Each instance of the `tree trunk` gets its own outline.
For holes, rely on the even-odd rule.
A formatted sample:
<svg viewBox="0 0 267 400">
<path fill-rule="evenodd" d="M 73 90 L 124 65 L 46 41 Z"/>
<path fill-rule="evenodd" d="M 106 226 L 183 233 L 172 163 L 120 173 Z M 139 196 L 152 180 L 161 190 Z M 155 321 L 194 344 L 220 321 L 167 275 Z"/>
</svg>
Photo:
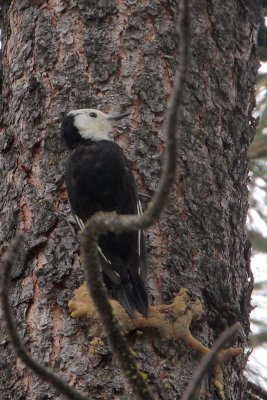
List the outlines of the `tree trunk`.
<svg viewBox="0 0 267 400">
<path fill-rule="evenodd" d="M 50 365 L 70 383 L 93 399 L 133 399 L 115 358 L 106 347 L 98 356 L 89 358 L 88 324 L 69 317 L 68 302 L 84 278 L 79 259 L 79 246 L 73 226 L 64 183 L 64 169 L 68 153 L 60 143 L 59 129 L 62 118 L 71 109 L 100 107 L 103 112 L 132 110 L 130 123 L 121 122 L 116 132 L 116 140 L 124 149 L 132 164 L 140 190 L 151 195 L 156 189 L 161 169 L 167 104 L 179 58 L 179 26 L 181 1 L 71 1 L 12 0 L 3 4 L 3 75 L 1 135 L 1 188 L 0 197 L 2 253 L 19 230 L 27 236 L 25 246 L 14 269 L 10 299 L 20 333 L 32 355 L 46 365 Z M 209 348 L 225 328 L 237 321 L 241 322 L 246 336 L 236 338 L 234 344 L 245 348 L 249 327 L 250 297 L 252 282 L 249 260 L 250 247 L 246 232 L 248 165 L 247 148 L 254 135 L 254 121 L 252 115 L 254 104 L 254 85 L 258 64 L 255 52 L 256 35 L 260 22 L 260 0 L 242 1 L 192 0 L 192 55 L 184 104 L 180 115 L 178 163 L 178 174 L 168 207 L 159 223 L 146 232 L 149 261 L 148 286 L 151 304 L 170 303 L 181 287 L 187 288 L 192 296 L 203 299 L 205 317 L 194 325 L 193 335 Z M 189 381 L 201 356 L 181 343 L 167 343 L 152 332 L 145 332 L 142 336 L 131 334 L 129 338 L 141 369 L 147 373 L 153 391 L 160 399 L 179 399 Z M 1 371 L 0 382 L 3 399 L 63 399 L 54 389 L 34 376 L 16 357 L 4 329 L 0 332 Z M 244 357 L 229 360 L 224 367 L 225 399 L 242 399 L 245 392 L 243 373 Z M 199 399 L 219 398 L 210 375 L 203 382 Z"/>
</svg>

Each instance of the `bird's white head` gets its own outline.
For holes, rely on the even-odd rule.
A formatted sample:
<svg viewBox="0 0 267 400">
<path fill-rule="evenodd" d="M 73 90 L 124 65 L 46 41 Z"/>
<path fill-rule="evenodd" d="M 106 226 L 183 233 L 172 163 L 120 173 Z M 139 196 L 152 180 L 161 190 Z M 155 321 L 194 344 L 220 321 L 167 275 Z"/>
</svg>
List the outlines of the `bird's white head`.
<svg viewBox="0 0 267 400">
<path fill-rule="evenodd" d="M 92 109 L 77 109 L 79 110 L 74 110 L 68 113 L 68 116 L 74 117 L 73 124 L 78 130 L 83 139 L 101 140 L 105 139 L 108 140 L 110 139 L 108 135 L 111 130 L 113 121 L 121 119 L 129 115 L 129 112 L 117 115 L 109 115 L 102 112 L 98 110 Z"/>
</svg>

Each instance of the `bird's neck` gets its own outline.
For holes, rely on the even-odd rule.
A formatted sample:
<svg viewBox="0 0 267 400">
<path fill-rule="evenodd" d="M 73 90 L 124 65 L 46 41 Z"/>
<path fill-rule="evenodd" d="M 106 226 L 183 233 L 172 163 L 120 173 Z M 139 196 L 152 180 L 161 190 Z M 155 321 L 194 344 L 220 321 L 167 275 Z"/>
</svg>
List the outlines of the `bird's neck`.
<svg viewBox="0 0 267 400">
<path fill-rule="evenodd" d="M 105 130 L 100 130 L 96 131 L 86 128 L 88 129 L 80 130 L 79 132 L 82 138 L 86 140 L 91 140 L 94 142 L 100 141 L 103 140 L 111 140 L 109 137 L 109 131 Z"/>
<path fill-rule="evenodd" d="M 82 138 L 78 138 L 80 139 L 76 141 L 71 143 L 72 144 L 67 147 L 72 150 L 75 149 L 80 146 L 90 146 L 97 142 L 98 141 L 88 138 L 86 139 Z"/>
</svg>

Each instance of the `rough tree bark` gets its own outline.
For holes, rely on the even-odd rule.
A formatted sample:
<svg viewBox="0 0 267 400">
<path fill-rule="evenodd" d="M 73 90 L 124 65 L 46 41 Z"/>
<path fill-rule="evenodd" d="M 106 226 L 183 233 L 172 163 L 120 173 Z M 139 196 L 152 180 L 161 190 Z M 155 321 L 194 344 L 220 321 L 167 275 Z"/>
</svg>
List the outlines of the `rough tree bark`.
<svg viewBox="0 0 267 400">
<path fill-rule="evenodd" d="M 132 110 L 130 122 L 119 124 L 115 139 L 124 149 L 132 163 L 140 190 L 151 195 L 156 189 L 160 172 L 164 140 L 163 130 L 165 113 L 176 67 L 179 62 L 179 1 L 110 1 L 13 0 L 2 3 L 3 27 L 3 74 L 1 134 L 1 167 L 0 218 L 2 254 L 15 233 L 22 230 L 28 238 L 13 274 L 11 301 L 20 332 L 33 356 L 61 373 L 64 378 L 96 399 L 129 399 L 133 398 L 115 359 L 107 348 L 93 359 L 88 357 L 89 346 L 87 325 L 71 318 L 67 306 L 73 291 L 83 280 L 83 272 L 79 264 L 78 245 L 71 218 L 63 177 L 67 153 L 59 141 L 59 126 L 64 114 L 72 108 L 99 107 L 105 112 Z M 234 342 L 244 347 L 249 329 L 249 312 L 252 281 L 249 263 L 249 246 L 246 231 L 248 157 L 246 151 L 255 131 L 252 115 L 254 104 L 253 87 L 258 66 L 255 48 L 257 31 L 260 23 L 260 1 L 226 0 L 194 0 L 192 18 L 193 32 L 191 65 L 183 109 L 180 117 L 178 165 L 178 175 L 168 208 L 160 222 L 147 232 L 149 263 L 148 285 L 151 304 L 169 303 L 181 287 L 188 288 L 191 295 L 204 299 L 205 317 L 194 326 L 194 334 L 201 342 L 210 347 L 219 334 L 228 326 L 237 321 L 241 321 L 245 334 Z M 135 351 L 140 368 L 147 373 L 154 392 L 163 400 L 179 398 L 188 382 L 200 357 L 181 342 L 173 344 L 165 343 L 151 331 L 140 336 L 131 334 L 129 340 Z M 33 375 L 15 356 L 4 329 L 0 331 L 1 394 L 3 399 L 62 399 L 60 395 Z M 241 399 L 246 388 L 243 376 L 244 358 L 230 360 L 224 367 L 226 399 Z M 211 378 L 207 377 L 203 383 L 199 399 L 218 398 Z"/>
</svg>

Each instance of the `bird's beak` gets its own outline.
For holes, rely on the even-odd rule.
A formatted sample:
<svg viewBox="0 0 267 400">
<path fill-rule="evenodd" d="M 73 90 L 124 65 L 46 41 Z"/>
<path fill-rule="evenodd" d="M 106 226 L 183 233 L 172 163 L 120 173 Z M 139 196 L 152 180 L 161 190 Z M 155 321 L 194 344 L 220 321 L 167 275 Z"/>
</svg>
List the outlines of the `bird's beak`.
<svg viewBox="0 0 267 400">
<path fill-rule="evenodd" d="M 109 120 L 119 120 L 130 115 L 132 113 L 130 112 L 126 112 L 121 114 L 115 115 L 108 115 L 107 118 Z"/>
</svg>

